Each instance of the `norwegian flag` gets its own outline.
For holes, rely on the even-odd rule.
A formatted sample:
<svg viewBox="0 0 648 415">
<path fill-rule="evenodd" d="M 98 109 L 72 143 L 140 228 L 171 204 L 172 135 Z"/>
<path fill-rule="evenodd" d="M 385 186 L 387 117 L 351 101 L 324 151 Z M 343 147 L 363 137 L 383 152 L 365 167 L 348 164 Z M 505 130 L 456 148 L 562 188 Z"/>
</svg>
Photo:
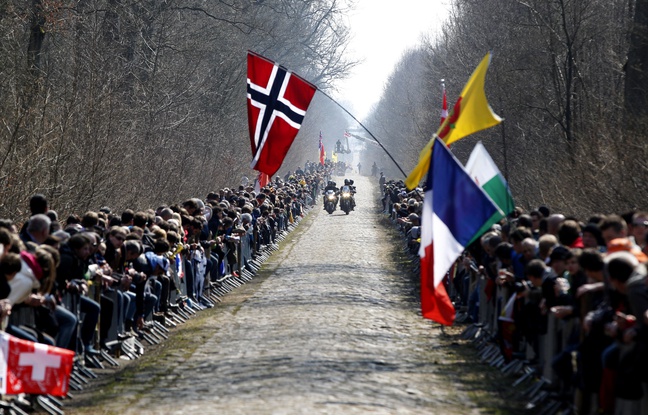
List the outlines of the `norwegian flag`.
<svg viewBox="0 0 648 415">
<path fill-rule="evenodd" d="M 322 139 L 322 135 L 320 130 L 319 137 L 319 161 L 321 165 L 324 165 L 325 163 L 325 151 Z"/>
<path fill-rule="evenodd" d="M 446 94 L 445 84 L 442 84 L 443 94 L 443 99 L 441 115 L 441 120 L 440 124 L 442 125 L 448 115 L 448 108 Z"/>
<path fill-rule="evenodd" d="M 0 331 L 0 393 L 10 395 L 23 393 L 34 394 L 48 394 L 58 396 L 66 396 L 68 389 L 69 381 L 73 365 L 74 352 L 64 349 L 19 339 Z"/>
<path fill-rule="evenodd" d="M 251 167 L 272 177 L 278 171 L 300 128 L 309 105 L 316 91 L 316 87 L 308 82 L 271 61 L 259 55 L 249 51 L 248 55 L 247 84 L 247 96 L 248 118 L 251 145 L 253 157 Z"/>
</svg>

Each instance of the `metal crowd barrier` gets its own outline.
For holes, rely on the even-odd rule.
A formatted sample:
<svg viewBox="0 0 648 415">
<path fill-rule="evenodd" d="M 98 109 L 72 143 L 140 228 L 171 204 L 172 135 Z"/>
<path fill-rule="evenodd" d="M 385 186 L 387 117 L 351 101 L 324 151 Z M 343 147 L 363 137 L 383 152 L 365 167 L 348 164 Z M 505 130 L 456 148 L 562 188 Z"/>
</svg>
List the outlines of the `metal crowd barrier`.
<svg viewBox="0 0 648 415">
<path fill-rule="evenodd" d="M 556 371 L 554 364 L 560 354 L 571 351 L 570 355 L 560 357 L 568 359 L 575 374 L 576 350 L 570 345 L 570 341 L 582 341 L 582 335 L 578 339 L 574 333 L 581 327 L 581 315 L 563 319 L 557 317 L 551 312 L 547 311 L 547 333 L 539 336 L 538 355 L 534 356 L 534 352 L 528 343 L 523 357 L 519 356 L 507 361 L 499 345 L 493 341 L 497 334 L 498 326 L 497 322 L 502 312 L 498 299 L 507 300 L 502 287 L 497 287 L 494 301 L 489 301 L 485 292 L 486 276 L 479 275 L 479 321 L 470 325 L 462 332 L 461 337 L 466 340 L 470 340 L 476 346 L 480 360 L 484 363 L 498 369 L 505 375 L 515 377 L 510 386 L 517 389 L 526 401 L 525 409 L 542 415 L 582 413 L 582 409 L 589 408 L 590 412 L 585 413 L 597 413 L 597 394 L 584 394 L 572 384 L 564 384 Z M 615 414 L 624 415 L 636 415 L 636 406 L 624 406 L 621 399 Z M 648 385 L 643 383 L 644 394 L 641 404 L 641 409 L 648 409 Z M 592 301 L 586 293 L 579 300 L 583 306 Z M 537 362 L 530 362 L 535 357 L 537 357 Z"/>
<path fill-rule="evenodd" d="M 266 232 L 265 236 L 268 240 L 261 240 L 261 234 L 256 226 L 251 227 L 237 239 L 233 239 L 237 255 L 237 263 L 229 264 L 225 255 L 226 272 L 206 286 L 203 295 L 215 303 L 221 301 L 221 297 L 248 282 L 256 275 L 263 264 L 279 247 L 278 243 L 284 240 L 303 218 L 298 216 L 289 224 L 286 216 L 277 221 L 277 232 Z M 130 337 L 123 339 L 118 338 L 116 329 L 119 323 L 118 296 L 117 289 L 100 290 L 101 283 L 93 285 L 89 295 L 100 302 L 102 294 L 114 302 L 111 325 L 105 343 L 116 355 L 128 359 L 136 359 L 144 353 L 144 345 L 140 341 L 153 345 L 161 342 L 168 337 L 169 328 L 151 319 L 147 322 L 148 330 L 141 333 L 141 338 Z M 70 381 L 70 390 L 66 399 L 72 399 L 77 391 L 82 391 L 94 379 L 98 378 L 97 370 L 105 369 L 104 363 L 110 366 L 119 366 L 119 361 L 102 349 L 99 355 L 90 355 L 77 354 Z M 170 327 L 188 320 L 201 309 L 195 304 L 178 307 L 186 298 L 187 288 L 187 279 L 179 277 L 173 260 L 171 278 L 177 288 L 170 293 L 170 307 L 175 314 L 172 320 L 167 320 Z M 50 396 L 33 396 L 32 402 L 25 402 L 25 405 L 37 406 L 50 415 L 63 415 L 64 400 Z M 83 320 L 83 315 L 79 310 L 79 294 L 64 294 L 63 306 L 77 316 L 79 328 Z M 21 415 L 26 413 L 19 404 L 20 398 L 7 401 L 0 400 L 0 413 L 8 413 Z M 17 324 L 28 324 L 30 312 L 21 317 L 14 316 Z M 304 207 L 304 217 L 310 212 L 310 208 Z M 74 338 L 78 342 L 78 331 Z M 236 270 L 238 277 L 231 272 Z"/>
</svg>

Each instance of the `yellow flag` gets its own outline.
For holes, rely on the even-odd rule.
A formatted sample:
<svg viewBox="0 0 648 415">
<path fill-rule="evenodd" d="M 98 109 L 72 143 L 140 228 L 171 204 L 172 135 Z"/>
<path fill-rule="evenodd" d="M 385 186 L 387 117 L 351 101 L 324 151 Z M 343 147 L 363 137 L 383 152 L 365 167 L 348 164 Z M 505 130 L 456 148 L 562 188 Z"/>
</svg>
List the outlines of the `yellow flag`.
<svg viewBox="0 0 648 415">
<path fill-rule="evenodd" d="M 500 123 L 502 119 L 493 112 L 487 101 L 484 89 L 485 78 L 491 57 L 490 51 L 482 60 L 469 79 L 453 108 L 435 135 L 440 137 L 447 145 L 476 132 L 492 127 Z M 405 183 L 408 189 L 412 189 L 417 186 L 423 176 L 428 173 L 431 155 L 431 150 L 434 143 L 434 136 L 420 153 L 418 163 L 406 179 Z"/>
<path fill-rule="evenodd" d="M 331 160 L 335 163 L 339 162 L 338 161 L 338 157 L 337 153 L 333 152 L 332 152 L 331 156 Z"/>
</svg>

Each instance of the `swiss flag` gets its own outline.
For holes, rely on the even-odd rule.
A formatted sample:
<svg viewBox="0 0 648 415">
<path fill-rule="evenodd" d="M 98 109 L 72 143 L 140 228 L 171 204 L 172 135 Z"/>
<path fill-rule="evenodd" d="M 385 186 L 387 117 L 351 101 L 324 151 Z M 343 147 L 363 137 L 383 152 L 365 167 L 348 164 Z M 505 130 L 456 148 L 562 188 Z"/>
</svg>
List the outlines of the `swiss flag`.
<svg viewBox="0 0 648 415">
<path fill-rule="evenodd" d="M 308 107 L 316 91 L 316 87 L 271 61 L 252 52 L 248 52 L 247 87 L 247 100 L 249 129 L 253 160 L 250 167 L 264 173 L 272 177 L 279 169 L 300 128 Z"/>
<path fill-rule="evenodd" d="M 45 345 L 16 338 L 0 331 L 0 394 L 17 394 L 21 393 L 36 394 L 48 394 L 56 396 L 66 396 L 68 389 L 70 376 L 73 366 L 74 351 Z"/>
</svg>

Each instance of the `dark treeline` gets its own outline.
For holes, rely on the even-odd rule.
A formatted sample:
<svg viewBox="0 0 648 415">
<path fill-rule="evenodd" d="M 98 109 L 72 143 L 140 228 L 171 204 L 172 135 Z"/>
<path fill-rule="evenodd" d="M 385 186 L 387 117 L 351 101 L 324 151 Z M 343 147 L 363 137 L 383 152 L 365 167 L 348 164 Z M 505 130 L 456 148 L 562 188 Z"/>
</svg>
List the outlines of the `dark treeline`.
<svg viewBox="0 0 648 415">
<path fill-rule="evenodd" d="M 645 206 L 644 190 L 648 181 L 648 144 L 644 118 L 648 112 L 645 68 L 648 63 L 647 41 L 648 1 L 641 0 L 454 0 L 449 19 L 438 36 L 421 47 L 406 54 L 395 69 L 382 99 L 368 121 L 369 128 L 386 141 L 386 145 L 408 170 L 414 166 L 419 151 L 439 126 L 441 102 L 441 79 L 445 79 L 449 108 L 453 105 L 469 76 L 487 51 L 493 51 L 493 58 L 486 81 L 486 91 L 491 107 L 506 120 L 499 126 L 462 140 L 453 145 L 453 150 L 464 163 L 476 142 L 481 139 L 508 179 L 517 203 L 528 209 L 545 203 L 560 211 L 582 215 L 594 212 L 618 212 Z M 380 153 L 372 152 L 367 157 L 380 160 Z"/>
<path fill-rule="evenodd" d="M 123 0 L 0 0 L 0 217 L 24 218 L 28 197 L 37 192 L 45 194 L 53 207 L 61 213 L 80 212 L 103 205 L 115 208 L 150 206 L 204 195 L 217 188 L 239 182 L 242 175 L 249 175 L 250 149 L 245 105 L 246 51 L 250 49 L 277 61 L 325 89 L 346 73 L 353 64 L 343 56 L 349 32 L 343 21 L 346 4 L 336 0 L 195 1 Z M 317 138 L 312 153 L 316 154 Z"/>
</svg>

